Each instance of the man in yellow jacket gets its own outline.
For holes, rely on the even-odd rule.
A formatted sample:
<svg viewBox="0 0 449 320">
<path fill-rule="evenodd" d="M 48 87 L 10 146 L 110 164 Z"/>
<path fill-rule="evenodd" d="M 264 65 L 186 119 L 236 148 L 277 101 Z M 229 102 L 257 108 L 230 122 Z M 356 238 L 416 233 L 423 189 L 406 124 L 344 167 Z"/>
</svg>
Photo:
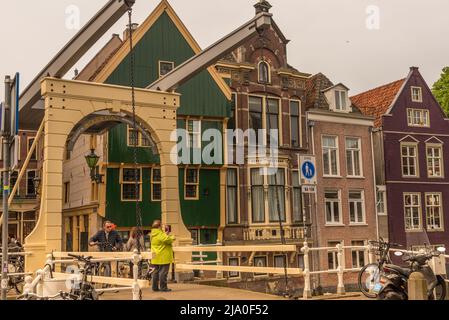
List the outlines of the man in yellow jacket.
<svg viewBox="0 0 449 320">
<path fill-rule="evenodd" d="M 163 292 L 168 292 L 172 291 L 167 287 L 167 279 L 170 266 L 174 261 L 174 258 L 172 245 L 175 239 L 174 235 L 170 235 L 171 231 L 168 227 L 164 232 L 162 229 L 162 225 L 160 220 L 155 220 L 152 226 L 151 239 L 151 250 L 153 254 L 152 265 L 156 268 L 153 274 L 152 289 L 156 292 L 160 291 Z"/>
</svg>

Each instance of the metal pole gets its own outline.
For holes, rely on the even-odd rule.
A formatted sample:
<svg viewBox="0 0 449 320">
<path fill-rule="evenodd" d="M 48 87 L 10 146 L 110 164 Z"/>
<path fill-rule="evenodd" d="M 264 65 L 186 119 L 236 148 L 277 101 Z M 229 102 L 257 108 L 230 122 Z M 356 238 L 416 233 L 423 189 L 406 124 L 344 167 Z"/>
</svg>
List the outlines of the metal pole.
<svg viewBox="0 0 449 320">
<path fill-rule="evenodd" d="M 5 119 L 3 119 L 4 123 L 3 134 L 3 196 L 2 200 L 3 202 L 3 211 L 2 240 L 2 262 L 1 293 L 1 300 L 7 300 L 8 284 L 8 214 L 8 206 L 10 171 L 10 153 L 9 144 L 11 132 L 10 123 L 11 97 L 11 92 L 10 88 L 11 84 L 11 80 L 9 76 L 5 76 L 5 101 L 4 105 L 5 111 L 4 113 Z"/>
</svg>

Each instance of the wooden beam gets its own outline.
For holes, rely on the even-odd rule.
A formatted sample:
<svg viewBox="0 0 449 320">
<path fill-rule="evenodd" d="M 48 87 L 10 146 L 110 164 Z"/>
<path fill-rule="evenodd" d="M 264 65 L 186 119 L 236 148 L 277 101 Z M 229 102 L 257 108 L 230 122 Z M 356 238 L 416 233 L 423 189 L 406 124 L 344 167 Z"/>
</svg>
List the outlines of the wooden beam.
<svg viewBox="0 0 449 320">
<path fill-rule="evenodd" d="M 105 277 L 93 276 L 89 276 L 88 279 L 94 283 L 100 284 L 104 284 L 120 286 L 127 287 L 132 287 L 134 283 L 134 279 L 118 278 Z M 74 279 L 74 274 L 62 273 L 57 273 L 53 272 L 53 275 L 55 279 L 67 280 Z M 150 287 L 150 285 L 149 281 L 145 280 L 138 280 L 138 284 L 141 289 Z"/>
<path fill-rule="evenodd" d="M 68 256 L 69 254 L 87 257 L 91 257 L 95 259 L 133 259 L 133 252 L 52 252 L 54 258 L 59 259 L 65 258 L 70 259 L 73 258 Z M 152 260 L 152 252 L 142 252 L 141 255 L 144 260 Z"/>
<path fill-rule="evenodd" d="M 232 266 L 219 266 L 199 265 L 181 264 L 177 264 L 176 267 L 177 270 L 191 270 L 214 271 L 236 272 L 247 273 L 257 273 L 278 274 L 283 275 L 285 272 L 284 268 L 257 267 Z M 298 268 L 288 268 L 287 271 L 288 275 L 294 275 L 303 276 L 303 270 Z"/>
<path fill-rule="evenodd" d="M 245 246 L 206 246 L 192 247 L 194 246 L 186 247 L 175 247 L 173 248 L 175 252 L 297 252 L 298 250 L 296 245 L 275 245 L 253 246 L 247 245 Z"/>
</svg>

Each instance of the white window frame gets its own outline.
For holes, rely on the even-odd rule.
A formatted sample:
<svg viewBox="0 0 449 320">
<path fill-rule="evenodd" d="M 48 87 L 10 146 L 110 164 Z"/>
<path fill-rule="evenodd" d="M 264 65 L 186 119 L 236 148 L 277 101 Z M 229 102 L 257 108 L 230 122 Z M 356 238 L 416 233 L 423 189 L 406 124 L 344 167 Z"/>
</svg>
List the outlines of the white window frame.
<svg viewBox="0 0 449 320">
<path fill-rule="evenodd" d="M 430 114 L 429 110 L 425 109 L 408 108 L 407 111 L 407 122 L 409 127 L 425 127 L 429 128 L 430 126 Z M 417 119 L 415 116 L 415 112 L 419 113 L 418 123 L 417 124 Z"/>
<path fill-rule="evenodd" d="M 423 102 L 422 89 L 421 87 L 413 86 L 411 88 L 411 94 L 412 102 Z M 418 90 L 418 98 L 415 98 L 415 94 L 414 90 Z"/>
<path fill-rule="evenodd" d="M 368 259 L 367 251 L 366 250 L 358 249 L 351 249 L 351 257 L 352 267 L 356 269 L 360 269 L 364 267 L 367 263 Z M 359 246 L 360 245 L 356 245 L 355 242 L 359 242 L 363 243 L 362 247 L 366 245 L 366 241 L 364 240 L 352 240 L 351 242 L 351 246 L 354 247 Z M 359 265 L 360 256 L 363 255 L 364 259 L 364 265 Z M 354 264 L 354 259 L 353 255 L 355 252 L 357 259 L 356 264 Z"/>
<path fill-rule="evenodd" d="M 345 112 L 348 110 L 347 99 L 347 91 L 345 90 L 334 90 L 335 106 L 335 111 L 341 112 Z M 340 109 L 338 106 L 339 103 Z M 337 96 L 338 94 L 338 98 L 337 100 Z"/>
<path fill-rule="evenodd" d="M 349 172 L 349 168 L 347 168 L 347 171 L 348 177 L 353 178 L 361 178 L 364 176 L 363 167 L 363 156 L 362 145 L 362 141 L 360 137 L 345 137 L 346 157 L 346 165 L 348 165 L 348 156 L 347 154 L 349 150 L 351 153 L 351 158 L 352 170 L 354 174 L 355 172 L 355 167 L 354 154 L 357 152 L 359 155 L 359 166 L 360 172 L 357 176 L 357 174 L 350 175 Z M 357 140 L 358 145 L 358 149 L 350 148 L 348 146 L 348 140 Z"/>
<path fill-rule="evenodd" d="M 323 171 L 323 176 L 326 177 L 340 177 L 340 165 L 339 144 L 339 138 L 338 136 L 330 135 L 322 135 L 322 151 Z M 332 159 L 331 152 L 332 150 L 336 150 L 337 173 L 335 175 L 332 171 Z M 324 144 L 324 139 L 327 138 L 334 138 L 336 142 L 336 147 L 325 147 Z M 329 150 L 329 174 L 326 174 L 324 166 L 325 160 L 324 162 L 325 152 L 327 150 Z"/>
<path fill-rule="evenodd" d="M 404 193 L 403 197 L 404 211 L 404 216 L 405 228 L 406 232 L 420 232 L 423 230 L 422 217 L 422 204 L 421 193 Z M 407 208 L 418 208 L 419 216 L 419 226 L 415 226 L 414 228 L 407 228 Z M 407 196 L 411 196 L 412 201 L 414 196 L 418 196 L 418 204 L 413 203 L 409 206 L 407 206 L 406 202 L 406 198 Z M 411 224 L 413 224 L 413 216 L 410 217 L 411 221 Z"/>
<path fill-rule="evenodd" d="M 184 199 L 187 201 L 195 201 L 199 200 L 200 196 L 199 194 L 200 174 L 200 168 L 192 167 L 186 167 L 184 173 Z M 196 183 L 191 182 L 187 182 L 187 174 L 188 170 L 195 170 L 197 175 Z M 187 194 L 187 186 L 196 186 L 196 197 L 188 197 Z"/>
<path fill-rule="evenodd" d="M 160 60 L 158 63 L 158 72 L 159 78 L 166 75 L 162 75 L 161 72 L 161 66 L 163 63 L 166 64 L 171 64 L 172 66 L 172 68 L 170 72 L 174 70 L 174 64 L 175 66 L 174 62 L 170 61 L 166 61 Z"/>
<path fill-rule="evenodd" d="M 419 159 L 419 147 L 417 142 L 401 142 L 400 146 L 401 166 L 401 174 L 403 178 L 419 178 L 420 176 Z M 407 164 L 404 164 L 404 158 L 411 159 L 409 148 L 411 148 L 411 147 L 415 148 L 415 157 L 414 155 L 415 163 L 415 175 L 409 175 L 411 174 L 405 175 L 404 172 L 404 166 L 408 167 L 408 173 L 410 173 L 410 167 L 411 169 L 410 161 L 409 159 Z M 403 147 L 407 148 L 407 156 L 403 155 Z"/>
<path fill-rule="evenodd" d="M 349 190 L 348 195 L 349 212 L 350 220 L 350 225 L 366 225 L 366 212 L 365 195 L 363 190 Z M 356 206 L 354 207 L 356 211 L 355 212 L 355 217 L 356 221 L 351 221 L 350 208 L 351 202 L 357 203 L 361 203 L 362 211 L 362 221 L 357 221 L 359 212 L 358 211 L 358 207 Z M 351 193 L 360 193 L 361 197 L 360 199 L 351 199 L 350 196 Z"/>
<path fill-rule="evenodd" d="M 441 144 L 432 144 L 428 143 L 427 145 L 426 143 L 426 161 L 428 178 L 436 178 L 436 179 L 445 177 L 444 170 L 444 160 L 443 145 Z M 432 154 L 434 154 L 430 158 L 428 153 L 429 149 L 439 149 L 440 151 L 440 156 L 439 158 L 435 157 L 435 153 L 433 150 Z M 435 175 L 435 167 L 436 161 L 440 161 L 440 175 Z M 433 161 L 432 162 L 432 166 L 430 168 L 429 165 L 429 160 Z"/>
<path fill-rule="evenodd" d="M 386 186 L 377 186 L 376 195 L 376 213 L 380 216 L 387 216 L 388 214 L 387 201 L 387 197 Z M 381 194 L 382 198 L 383 205 L 384 209 L 384 212 L 379 212 L 378 208 L 380 203 L 381 199 L 379 199 L 379 193 Z"/>
<path fill-rule="evenodd" d="M 443 194 L 441 193 L 435 192 L 431 192 L 429 193 L 425 193 L 425 201 L 426 219 L 426 223 L 427 231 L 430 232 L 444 232 L 445 229 L 444 224 L 444 217 Z M 440 228 L 429 228 L 430 224 L 429 223 L 430 214 L 429 210 L 432 210 L 432 208 L 439 208 Z M 438 206 L 433 205 L 429 206 L 428 205 L 427 200 L 428 196 L 438 196 L 440 199 L 440 205 Z M 432 219 L 435 220 L 435 215 L 433 211 L 432 215 Z"/>
<path fill-rule="evenodd" d="M 202 145 L 202 121 L 198 119 L 187 119 L 186 122 L 187 140 L 187 148 L 190 148 L 201 149 Z M 189 130 L 189 123 L 192 122 L 192 131 Z M 196 132 L 195 130 L 195 126 L 196 122 L 198 124 Z M 192 144 L 191 146 L 190 138 L 192 135 Z"/>
<path fill-rule="evenodd" d="M 338 256 L 337 243 L 339 243 L 343 244 L 343 241 L 328 241 L 328 246 L 329 248 L 334 246 L 335 243 L 335 249 L 329 250 L 327 252 L 327 264 L 329 269 L 327 270 L 331 271 L 335 271 L 338 270 Z M 330 269 L 329 266 L 329 255 L 332 254 L 333 266 L 336 268 Z M 343 253 L 343 262 L 345 258 Z"/>
<path fill-rule="evenodd" d="M 327 226 L 342 226 L 343 224 L 342 207 L 341 190 L 325 190 L 324 194 L 324 198 L 325 206 L 324 206 L 325 224 Z M 334 193 L 337 192 L 338 196 L 338 200 L 337 198 L 338 204 L 339 216 L 339 220 L 338 222 L 334 221 L 329 221 L 327 219 L 327 204 L 328 202 L 332 202 L 331 210 L 332 215 L 331 213 L 332 220 L 334 220 L 335 213 L 334 210 L 334 205 L 333 205 L 336 201 L 333 199 L 326 198 L 326 193 Z"/>
</svg>

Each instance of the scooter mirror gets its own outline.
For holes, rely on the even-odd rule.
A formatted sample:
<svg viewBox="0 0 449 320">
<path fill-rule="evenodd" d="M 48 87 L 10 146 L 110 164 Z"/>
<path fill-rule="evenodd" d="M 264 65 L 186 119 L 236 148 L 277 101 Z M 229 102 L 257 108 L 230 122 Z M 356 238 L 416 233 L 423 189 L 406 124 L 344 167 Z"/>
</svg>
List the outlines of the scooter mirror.
<svg viewBox="0 0 449 320">
<path fill-rule="evenodd" d="M 446 252 L 446 248 L 442 247 L 438 247 L 437 250 L 439 253 L 444 254 Z"/>
<path fill-rule="evenodd" d="M 396 252 L 393 254 L 397 257 L 401 257 L 405 254 L 402 252 Z"/>
</svg>

